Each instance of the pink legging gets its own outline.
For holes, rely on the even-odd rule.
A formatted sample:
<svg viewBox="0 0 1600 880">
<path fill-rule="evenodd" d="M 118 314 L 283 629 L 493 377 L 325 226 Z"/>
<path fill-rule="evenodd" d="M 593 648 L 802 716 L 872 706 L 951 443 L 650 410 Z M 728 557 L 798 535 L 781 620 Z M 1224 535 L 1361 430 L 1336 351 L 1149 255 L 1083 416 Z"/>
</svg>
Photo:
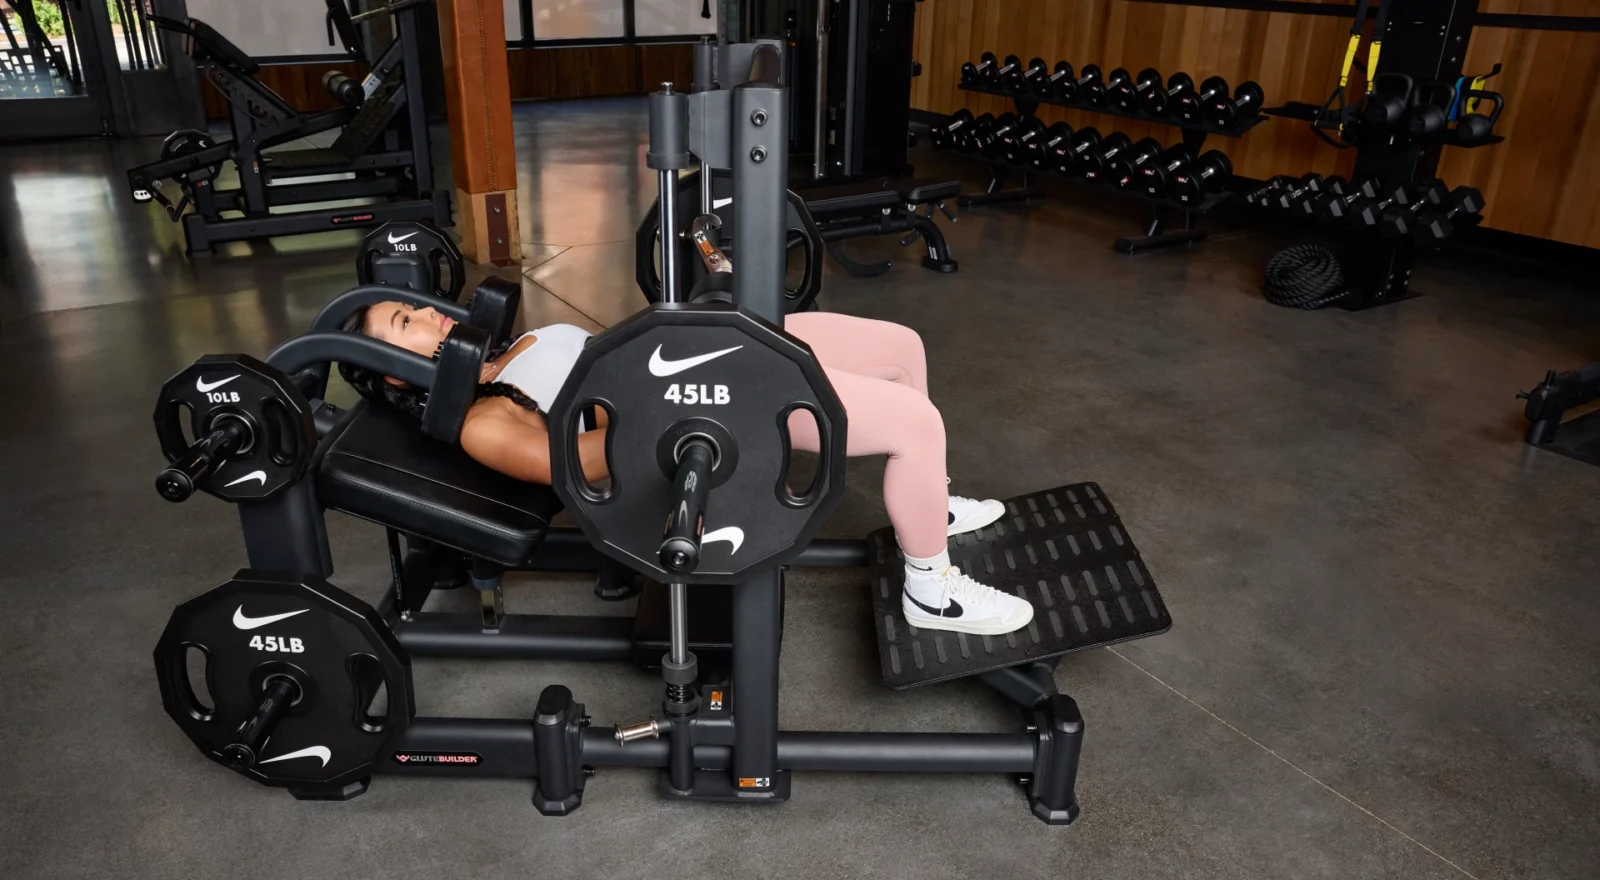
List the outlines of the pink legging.
<svg viewBox="0 0 1600 880">
<path fill-rule="evenodd" d="M 923 343 L 914 330 L 894 323 L 823 312 L 807 312 L 786 316 L 785 329 L 811 346 L 847 413 L 847 452 L 848 456 L 886 455 L 888 459 L 883 484 L 884 505 L 905 554 L 924 558 L 937 555 L 947 547 L 948 502 L 946 480 L 946 441 L 942 417 L 927 396 L 927 370 Z M 796 448 L 814 452 L 821 446 L 813 419 L 800 412 L 790 420 L 791 439 Z"/>
</svg>

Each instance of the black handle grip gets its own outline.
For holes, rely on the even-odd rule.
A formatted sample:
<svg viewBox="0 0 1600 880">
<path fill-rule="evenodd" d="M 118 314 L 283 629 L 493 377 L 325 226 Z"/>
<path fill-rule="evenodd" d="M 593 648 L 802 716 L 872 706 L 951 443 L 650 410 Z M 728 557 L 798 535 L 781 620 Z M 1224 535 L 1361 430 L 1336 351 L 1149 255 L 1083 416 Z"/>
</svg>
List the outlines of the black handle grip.
<svg viewBox="0 0 1600 880">
<path fill-rule="evenodd" d="M 193 493 L 197 482 L 213 471 L 217 465 L 246 445 L 250 435 L 247 425 L 241 419 L 230 418 L 217 422 L 211 432 L 192 445 L 156 478 L 156 488 L 163 498 L 176 503 L 187 500 Z"/>
<path fill-rule="evenodd" d="M 287 710 L 300 697 L 301 687 L 287 676 L 279 675 L 268 679 L 263 698 L 254 715 L 241 724 L 232 741 L 223 748 L 223 755 L 232 766 L 239 769 L 247 768 L 257 763 L 262 748 Z"/>
<path fill-rule="evenodd" d="M 659 559 L 664 569 L 679 574 L 690 574 L 697 566 L 701 548 L 702 521 L 716 455 L 711 441 L 695 435 L 685 442 L 678 455 L 678 466 L 674 481 L 677 493 L 660 548 Z"/>
</svg>

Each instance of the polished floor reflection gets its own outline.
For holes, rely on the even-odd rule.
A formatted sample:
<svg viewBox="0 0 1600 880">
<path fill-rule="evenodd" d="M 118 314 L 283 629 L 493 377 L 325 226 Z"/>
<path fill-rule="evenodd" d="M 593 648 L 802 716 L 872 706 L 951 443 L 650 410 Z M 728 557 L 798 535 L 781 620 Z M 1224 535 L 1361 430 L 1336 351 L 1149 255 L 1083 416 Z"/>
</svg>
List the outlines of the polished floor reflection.
<svg viewBox="0 0 1600 880">
<path fill-rule="evenodd" d="M 168 375 L 207 352 L 263 352 L 302 329 L 325 300 L 352 284 L 356 232 L 303 236 L 186 260 L 177 225 L 126 196 L 123 169 L 153 153 L 156 141 L 0 146 L 0 614 L 0 877 L 631 877 L 1358 878 L 1589 878 L 1600 859 L 1599 599 L 1600 470 L 1522 447 L 1516 392 L 1552 368 L 1595 359 L 1600 310 L 1591 292 L 1438 258 L 1417 270 L 1418 299 L 1373 312 L 1290 312 L 1262 302 L 1259 267 L 1292 237 L 1240 224 L 1193 251 L 1119 257 L 1109 243 L 1143 223 L 1138 213 L 1075 193 L 1033 208 L 968 211 L 947 228 L 962 271 L 949 277 L 925 271 L 891 238 L 847 244 L 856 257 L 898 260 L 882 278 L 853 280 L 830 266 L 821 302 L 827 309 L 908 323 L 924 335 L 958 492 L 1002 496 L 1078 480 L 1097 480 L 1115 500 L 1173 611 L 1172 633 L 1066 659 L 1058 677 L 1088 719 L 1078 826 L 1053 830 L 1030 818 L 1011 784 L 997 777 L 797 775 L 792 803 L 762 810 L 663 803 L 648 772 L 610 769 L 589 782 L 583 808 L 567 819 L 538 817 L 524 781 L 455 782 L 384 778 L 350 804 L 301 804 L 204 761 L 161 712 L 148 654 L 173 605 L 229 577 L 243 562 L 236 517 L 214 499 L 167 505 L 150 486 L 160 461 L 149 419 L 155 390 Z M 524 265 L 525 325 L 567 321 L 599 330 L 636 310 L 632 232 L 654 196 L 641 101 L 518 105 L 516 116 Z M 792 571 L 787 599 L 782 711 L 785 728 L 1001 730 L 1017 720 L 996 698 L 966 681 L 895 693 L 882 688 L 860 571 Z M 567 683 L 599 723 L 637 719 L 661 698 L 657 679 L 621 666 L 418 661 L 416 695 L 427 713 L 527 718 L 544 684 Z M 332 517 L 338 585 L 371 600 L 388 580 L 382 533 L 368 524 Z M 882 523 L 879 462 L 858 462 L 828 535 L 857 536 Z M 509 586 L 514 609 L 608 613 L 579 578 L 547 577 Z M 919 154 L 923 168 L 980 173 Z"/>
</svg>

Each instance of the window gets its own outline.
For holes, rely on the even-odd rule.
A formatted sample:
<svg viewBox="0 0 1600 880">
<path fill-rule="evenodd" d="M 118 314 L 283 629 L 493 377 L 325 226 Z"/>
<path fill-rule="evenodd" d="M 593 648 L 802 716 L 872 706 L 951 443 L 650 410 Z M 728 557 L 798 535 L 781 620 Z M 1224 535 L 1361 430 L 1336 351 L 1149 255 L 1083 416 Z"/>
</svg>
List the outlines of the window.
<svg viewBox="0 0 1600 880">
<path fill-rule="evenodd" d="M 525 37 L 521 9 L 521 0 L 503 0 L 503 10 L 507 42 L 521 42 Z"/>
<path fill-rule="evenodd" d="M 635 0 L 635 35 L 641 37 L 684 36 L 695 36 L 716 33 L 716 4 L 710 0 Z"/>
<path fill-rule="evenodd" d="M 525 47 L 546 42 L 583 42 L 631 44 L 637 42 L 686 42 L 703 35 L 716 35 L 718 8 L 723 0 L 503 0 L 508 43 Z"/>
<path fill-rule="evenodd" d="M 626 37 L 625 0 L 531 0 L 534 40 L 615 39 Z"/>
</svg>

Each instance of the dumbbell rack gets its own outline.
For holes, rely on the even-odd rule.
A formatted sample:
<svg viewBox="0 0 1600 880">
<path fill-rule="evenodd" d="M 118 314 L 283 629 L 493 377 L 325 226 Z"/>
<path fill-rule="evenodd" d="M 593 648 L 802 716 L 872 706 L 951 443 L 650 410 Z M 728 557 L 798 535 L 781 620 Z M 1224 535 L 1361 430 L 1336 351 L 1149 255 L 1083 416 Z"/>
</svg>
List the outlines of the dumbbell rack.
<svg viewBox="0 0 1600 880">
<path fill-rule="evenodd" d="M 1153 198 L 1139 192 L 1094 184 L 1072 177 L 1064 177 L 1083 186 L 1144 202 L 1150 205 L 1150 220 L 1144 235 L 1120 238 L 1113 245 L 1117 252 L 1127 254 L 1203 240 L 1208 233 L 1195 227 L 1194 215 L 1206 213 L 1232 195 L 1228 190 L 1210 194 L 1198 206 L 1172 200 Z M 1180 120 L 1124 111 L 1114 106 L 1099 106 L 1031 95 L 1020 95 L 1007 90 L 979 85 L 960 84 L 962 90 L 1012 99 L 1019 117 L 1034 117 L 1040 105 L 1044 104 L 1172 126 L 1182 130 L 1184 144 L 1194 156 L 1199 156 L 1208 134 L 1237 138 L 1267 119 L 1261 115 L 1250 116 L 1234 128 L 1224 129 L 1205 123 L 1185 123 Z M 1026 201 L 1043 197 L 1043 190 L 1033 184 L 1033 170 L 985 158 L 991 177 L 984 193 L 959 197 L 958 205 L 968 207 L 1013 201 Z M 1166 208 L 1183 212 L 1183 229 L 1170 232 L 1166 227 Z M 1002 189 L 1006 171 L 1021 172 L 1021 187 L 1012 189 Z"/>
<path fill-rule="evenodd" d="M 1357 310 L 1408 299 L 1417 295 L 1408 285 L 1417 252 L 1423 247 L 1411 238 L 1389 239 L 1375 231 L 1359 229 L 1318 218 L 1307 219 L 1296 212 L 1272 211 L 1273 217 L 1290 217 L 1336 234 L 1340 261 L 1346 272 L 1349 296 L 1337 303 L 1342 309 Z M 1462 143 L 1452 131 L 1425 144 L 1405 144 L 1397 148 L 1380 145 L 1364 148 L 1358 156 L 1355 181 L 1370 177 L 1392 185 L 1413 185 L 1435 171 L 1440 147 L 1477 148 L 1504 142 L 1503 136 L 1493 135 L 1481 141 Z M 1307 122 L 1327 129 L 1321 107 L 1303 102 L 1289 102 L 1280 106 L 1263 108 L 1260 114 Z M 1457 220 L 1458 234 L 1483 222 L 1481 213 Z"/>
</svg>

